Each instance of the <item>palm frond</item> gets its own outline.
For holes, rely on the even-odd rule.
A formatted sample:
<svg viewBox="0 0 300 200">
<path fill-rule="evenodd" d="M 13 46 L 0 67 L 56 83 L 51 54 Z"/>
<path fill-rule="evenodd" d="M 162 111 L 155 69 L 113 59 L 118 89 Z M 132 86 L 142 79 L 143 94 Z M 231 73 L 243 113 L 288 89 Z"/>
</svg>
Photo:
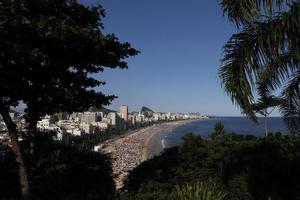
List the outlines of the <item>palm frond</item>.
<svg viewBox="0 0 300 200">
<path fill-rule="evenodd" d="M 285 89 L 282 94 L 282 98 L 284 101 L 280 108 L 280 110 L 282 114 L 292 133 L 300 133 L 300 83 L 300 70 L 294 74 L 294 78 L 290 81 L 288 85 Z"/>
<path fill-rule="evenodd" d="M 298 54 L 300 29 L 300 3 L 294 3 L 291 7 L 290 11 L 281 13 L 274 17 L 263 22 L 255 22 L 250 25 L 246 25 L 241 32 L 233 35 L 224 47 L 224 55 L 219 73 L 222 85 L 231 98 L 233 102 L 239 106 L 245 114 L 254 120 L 256 120 L 256 116 L 251 107 L 254 101 L 253 92 L 262 82 L 262 72 L 269 70 L 275 71 L 271 74 L 264 76 L 266 80 L 269 79 L 269 86 L 275 88 L 275 86 L 279 87 L 283 82 L 284 80 L 288 80 L 292 69 L 299 69 L 299 59 L 290 60 L 291 55 Z M 277 68 L 273 67 L 272 64 L 279 60 L 280 60 Z M 286 59 L 281 58 L 286 55 L 288 55 Z"/>
<path fill-rule="evenodd" d="M 290 4 L 296 1 L 290 0 L 222 0 L 221 3 L 224 15 L 226 14 L 228 16 L 229 20 L 235 23 L 238 27 L 241 25 L 250 24 L 254 21 L 259 21 L 261 20 L 272 16 L 278 12 L 285 10 L 289 5 Z"/>
<path fill-rule="evenodd" d="M 224 200 L 227 195 L 222 191 L 220 190 L 216 184 L 216 183 L 211 180 L 207 181 L 209 182 L 198 182 L 200 181 L 190 184 L 188 183 L 184 185 L 180 186 L 176 186 L 177 195 L 177 199 L 180 200 Z"/>
<path fill-rule="evenodd" d="M 289 51 L 282 54 L 274 58 L 271 58 L 269 62 L 263 68 L 260 72 L 259 75 L 258 80 L 260 87 L 265 87 L 266 90 L 275 90 L 280 88 L 286 81 L 286 79 L 290 79 L 293 73 L 300 69 L 300 61 L 299 52 L 296 52 L 296 50 L 292 50 L 294 51 Z"/>
</svg>

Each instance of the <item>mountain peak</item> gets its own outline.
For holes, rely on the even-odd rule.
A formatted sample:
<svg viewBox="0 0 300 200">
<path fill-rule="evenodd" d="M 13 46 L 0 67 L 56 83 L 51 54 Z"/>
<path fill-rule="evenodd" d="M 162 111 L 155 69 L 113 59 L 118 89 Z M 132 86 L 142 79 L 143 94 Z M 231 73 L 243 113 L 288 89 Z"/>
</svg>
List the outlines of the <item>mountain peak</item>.
<svg viewBox="0 0 300 200">
<path fill-rule="evenodd" d="M 149 108 L 145 106 L 144 105 L 141 109 L 142 114 L 144 112 L 155 112 Z"/>
</svg>

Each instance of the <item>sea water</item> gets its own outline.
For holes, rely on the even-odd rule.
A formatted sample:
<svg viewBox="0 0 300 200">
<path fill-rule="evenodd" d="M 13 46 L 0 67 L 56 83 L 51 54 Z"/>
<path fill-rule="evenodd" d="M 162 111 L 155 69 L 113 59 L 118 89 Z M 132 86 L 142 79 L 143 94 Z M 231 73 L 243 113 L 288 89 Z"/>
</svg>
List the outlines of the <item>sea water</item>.
<svg viewBox="0 0 300 200">
<path fill-rule="evenodd" d="M 226 133 L 234 133 L 246 135 L 263 136 L 265 133 L 264 118 L 259 118 L 259 123 L 257 124 L 245 117 L 217 117 L 219 118 L 214 118 L 196 121 L 180 126 L 173 130 L 167 134 L 165 134 L 163 139 L 164 147 L 169 147 L 180 144 L 184 135 L 188 133 L 192 133 L 196 135 L 199 135 L 204 138 L 207 138 L 209 134 L 214 130 L 214 127 L 217 122 L 221 122 L 224 126 Z M 267 119 L 268 121 L 268 131 L 273 133 L 280 132 L 284 134 L 289 132 L 282 118 L 278 117 L 271 117 Z"/>
</svg>

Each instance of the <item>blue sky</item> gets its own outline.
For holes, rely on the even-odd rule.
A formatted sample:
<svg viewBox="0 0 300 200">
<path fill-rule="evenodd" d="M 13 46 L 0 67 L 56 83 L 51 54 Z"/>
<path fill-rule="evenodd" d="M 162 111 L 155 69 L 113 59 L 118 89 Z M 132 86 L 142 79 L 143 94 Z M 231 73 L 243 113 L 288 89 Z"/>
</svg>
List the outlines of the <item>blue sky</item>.
<svg viewBox="0 0 300 200">
<path fill-rule="evenodd" d="M 218 0 L 105 0 L 80 0 L 86 5 L 99 3 L 105 8 L 107 16 L 104 20 L 105 33 L 114 33 L 122 41 L 127 41 L 142 52 L 138 56 L 128 59 L 129 69 L 125 70 L 106 70 L 95 77 L 107 82 L 107 84 L 98 89 L 107 94 L 114 94 L 120 97 L 112 103 L 111 108 L 116 109 L 121 105 L 128 105 L 130 111 L 138 110 L 144 105 L 156 111 L 187 112 L 199 112 L 209 114 L 227 116 L 240 116 L 240 110 L 232 104 L 229 98 L 222 89 L 217 73 L 222 55 L 222 48 L 232 33 L 236 32 L 234 25 L 228 22 L 227 18 L 223 16 Z"/>
</svg>

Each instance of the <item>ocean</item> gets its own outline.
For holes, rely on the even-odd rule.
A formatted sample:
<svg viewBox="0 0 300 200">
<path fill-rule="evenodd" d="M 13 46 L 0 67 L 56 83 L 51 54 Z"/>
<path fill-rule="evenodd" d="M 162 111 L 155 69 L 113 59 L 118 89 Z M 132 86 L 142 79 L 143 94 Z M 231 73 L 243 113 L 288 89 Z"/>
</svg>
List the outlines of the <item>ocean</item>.
<svg viewBox="0 0 300 200">
<path fill-rule="evenodd" d="M 265 132 L 264 125 L 264 119 L 259 117 L 259 124 L 256 124 L 249 119 L 245 117 L 219 117 L 215 118 L 195 121 L 178 127 L 172 130 L 164 131 L 155 137 L 151 143 L 152 155 L 158 155 L 164 148 L 168 148 L 173 146 L 178 145 L 182 142 L 182 138 L 185 134 L 190 133 L 197 135 L 199 135 L 204 138 L 207 138 L 209 133 L 213 131 L 214 127 L 217 122 L 223 122 L 225 130 L 228 133 L 246 134 L 257 136 L 263 136 Z M 269 117 L 268 120 L 268 126 L 269 132 L 275 133 L 278 132 L 285 134 L 289 132 L 281 117 Z"/>
</svg>

